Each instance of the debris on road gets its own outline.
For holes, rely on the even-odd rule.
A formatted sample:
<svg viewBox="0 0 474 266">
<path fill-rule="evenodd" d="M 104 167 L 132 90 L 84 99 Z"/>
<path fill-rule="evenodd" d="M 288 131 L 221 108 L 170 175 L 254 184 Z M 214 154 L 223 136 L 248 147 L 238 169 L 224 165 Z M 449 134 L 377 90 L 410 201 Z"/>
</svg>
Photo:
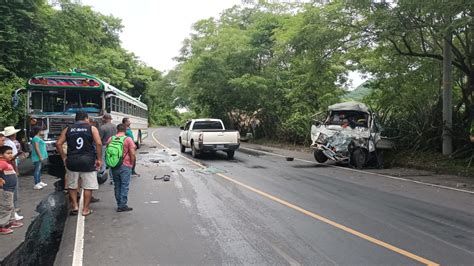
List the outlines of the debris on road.
<svg viewBox="0 0 474 266">
<path fill-rule="evenodd" d="M 227 171 L 218 168 L 212 167 L 208 167 L 204 168 L 201 168 L 194 171 L 205 174 L 213 174 L 220 173 L 224 173 Z"/>
<path fill-rule="evenodd" d="M 160 180 L 169 181 L 170 179 L 170 175 L 164 174 L 166 175 L 161 176 L 163 177 L 158 177 L 155 175 L 153 179 L 156 180 Z"/>
<path fill-rule="evenodd" d="M 172 156 L 176 156 L 178 155 L 174 153 L 172 154 L 170 155 Z"/>
<path fill-rule="evenodd" d="M 164 163 L 165 161 L 162 159 L 151 159 L 150 162 L 158 164 L 160 163 Z"/>
<path fill-rule="evenodd" d="M 294 161 L 294 157 L 286 157 L 286 161 Z"/>
<path fill-rule="evenodd" d="M 186 169 L 182 168 L 181 167 L 180 172 L 185 172 L 185 170 Z"/>
</svg>

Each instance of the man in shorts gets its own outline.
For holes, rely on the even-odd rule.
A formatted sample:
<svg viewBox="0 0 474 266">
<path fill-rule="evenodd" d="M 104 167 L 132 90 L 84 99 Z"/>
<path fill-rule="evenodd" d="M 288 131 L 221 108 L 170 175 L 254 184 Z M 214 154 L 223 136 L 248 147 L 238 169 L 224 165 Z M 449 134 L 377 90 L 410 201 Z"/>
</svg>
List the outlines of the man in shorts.
<svg viewBox="0 0 474 266">
<path fill-rule="evenodd" d="M 99 132 L 97 128 L 90 125 L 88 114 L 82 110 L 76 113 L 75 124 L 64 129 L 56 143 L 56 147 L 63 160 L 67 170 L 69 196 L 72 206 L 71 215 L 77 214 L 79 209 L 78 204 L 77 195 L 79 187 L 79 178 L 81 178 L 81 185 L 84 190 L 84 207 L 82 211 L 82 215 L 87 216 L 93 212 L 89 207 L 92 196 L 92 191 L 98 189 L 97 170 L 102 166 L 102 144 Z M 67 156 L 61 146 L 67 141 Z"/>
</svg>

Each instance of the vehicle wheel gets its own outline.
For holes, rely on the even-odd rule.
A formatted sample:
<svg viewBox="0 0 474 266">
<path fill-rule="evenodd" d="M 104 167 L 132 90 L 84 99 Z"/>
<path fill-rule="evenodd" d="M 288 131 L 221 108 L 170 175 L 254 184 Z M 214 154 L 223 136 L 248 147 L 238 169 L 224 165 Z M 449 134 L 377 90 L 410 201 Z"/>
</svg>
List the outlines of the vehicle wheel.
<svg viewBox="0 0 474 266">
<path fill-rule="evenodd" d="M 179 139 L 180 149 L 181 153 L 184 153 L 186 149 L 186 147 L 181 143 L 181 139 Z"/>
<path fill-rule="evenodd" d="M 234 158 L 235 152 L 236 151 L 227 151 L 227 159 L 230 160 Z"/>
<path fill-rule="evenodd" d="M 364 167 L 367 161 L 367 152 L 364 150 L 360 148 L 355 148 L 351 155 L 350 162 L 351 166 L 352 165 L 358 169 L 360 169 Z"/>
<path fill-rule="evenodd" d="M 377 167 L 377 168 L 382 169 L 384 168 L 384 155 L 383 151 L 379 150 L 374 152 L 376 157 Z"/>
<path fill-rule="evenodd" d="M 315 160 L 319 163 L 325 163 L 328 159 L 321 150 L 315 150 L 314 152 L 314 156 Z"/>
<path fill-rule="evenodd" d="M 108 174 L 108 170 L 107 169 L 103 175 L 100 175 L 98 172 L 97 175 L 98 183 L 101 184 L 105 183 L 108 178 L 109 172 Z"/>
<path fill-rule="evenodd" d="M 191 143 L 192 152 L 192 156 L 193 158 L 197 158 L 199 155 L 199 154 L 195 147 L 194 143 Z"/>
</svg>

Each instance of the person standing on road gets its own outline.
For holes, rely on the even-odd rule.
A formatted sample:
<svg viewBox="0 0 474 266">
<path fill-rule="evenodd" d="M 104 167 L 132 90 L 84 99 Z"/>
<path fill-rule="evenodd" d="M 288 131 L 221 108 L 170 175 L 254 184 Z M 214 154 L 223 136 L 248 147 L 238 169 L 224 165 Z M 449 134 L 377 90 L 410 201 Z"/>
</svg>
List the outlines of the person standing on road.
<svg viewBox="0 0 474 266">
<path fill-rule="evenodd" d="M 31 158 L 34 165 L 34 189 L 37 190 L 43 189 L 47 184 L 41 181 L 41 176 L 42 162 L 48 158 L 48 154 L 47 152 L 46 145 L 43 139 L 44 133 L 41 127 L 37 126 L 32 128 L 32 135 L 33 137 L 31 141 L 31 152 L 32 150 Z"/>
<path fill-rule="evenodd" d="M 122 121 L 122 125 L 123 123 L 126 127 L 126 136 L 130 137 L 133 142 L 135 142 L 134 138 L 133 133 L 130 126 L 131 126 L 131 123 L 129 118 L 123 118 Z M 132 176 L 137 177 L 141 176 L 135 171 L 136 165 L 136 156 L 135 159 L 133 162 L 132 172 Z"/>
<path fill-rule="evenodd" d="M 20 129 L 16 129 L 12 126 L 8 126 L 7 128 L 6 126 L 3 132 L 0 132 L 6 137 L 4 145 L 12 148 L 13 156 L 13 158 L 10 163 L 11 163 L 15 171 L 17 176 L 19 176 L 19 172 L 17 162 L 17 158 L 20 154 L 18 150 L 17 146 L 15 142 L 17 134 L 17 133 L 21 131 Z M 19 211 L 18 200 L 19 186 L 19 182 L 16 182 L 16 187 L 14 191 L 14 197 L 15 215 L 15 219 L 18 220 L 22 220 L 23 216 L 19 215 L 17 211 L 17 208 Z"/>
<path fill-rule="evenodd" d="M 56 149 L 61 156 L 67 169 L 67 174 L 69 194 L 72 207 L 70 215 L 76 215 L 79 209 L 77 194 L 79 187 L 79 177 L 81 180 L 81 186 L 84 191 L 84 207 L 82 213 L 83 216 L 91 215 L 92 211 L 89 207 L 92 196 L 92 191 L 98 189 L 97 170 L 102 166 L 102 144 L 99 132 L 97 128 L 90 125 L 88 114 L 83 111 L 78 111 L 75 118 L 76 124 L 64 129 L 56 143 Z M 61 147 L 67 141 L 67 156 Z"/>
<path fill-rule="evenodd" d="M 104 114 L 102 118 L 103 123 L 99 130 L 100 135 L 102 143 L 102 158 L 103 162 L 105 162 L 105 154 L 106 144 L 109 139 L 117 133 L 117 128 L 115 127 L 117 126 L 112 123 L 112 118 L 110 114 Z M 107 168 L 105 163 L 104 163 L 103 163 L 99 173 L 101 175 L 105 175 L 106 173 Z M 109 172 L 109 176 L 111 180 L 111 184 L 113 184 L 112 178 L 110 175 L 110 170 Z"/>
<path fill-rule="evenodd" d="M 2 188 L 0 191 L 0 234 L 9 234 L 14 233 L 12 229 L 22 227 L 23 223 L 17 221 L 15 217 L 14 196 L 14 191 L 17 186 L 18 178 L 14 169 L 11 163 L 14 157 L 12 148 L 8 146 L 0 146 L 0 187 Z"/>
<path fill-rule="evenodd" d="M 115 196 L 117 204 L 117 212 L 122 212 L 130 211 L 134 210 L 126 204 L 128 204 L 128 195 L 131 178 L 133 164 L 136 158 L 136 148 L 132 138 L 126 136 L 126 126 L 120 123 L 117 127 L 117 134 L 109 139 L 106 151 L 107 151 L 107 155 L 106 162 L 111 164 L 112 174 L 114 185 Z"/>
</svg>

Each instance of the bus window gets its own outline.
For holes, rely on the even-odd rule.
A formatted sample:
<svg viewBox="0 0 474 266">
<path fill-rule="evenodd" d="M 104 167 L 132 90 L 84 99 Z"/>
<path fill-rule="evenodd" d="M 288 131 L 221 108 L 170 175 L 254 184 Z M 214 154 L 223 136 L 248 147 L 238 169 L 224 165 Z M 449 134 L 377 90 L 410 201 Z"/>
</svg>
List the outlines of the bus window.
<svg viewBox="0 0 474 266">
<path fill-rule="evenodd" d="M 43 112 L 64 112 L 64 93 L 59 91 L 50 91 L 46 93 L 43 93 Z"/>
<path fill-rule="evenodd" d="M 97 91 L 80 91 L 66 90 L 66 112 L 75 112 L 80 109 L 84 109 L 84 111 L 91 113 L 99 113 L 101 109 L 102 105 L 102 100 L 101 93 Z"/>
<path fill-rule="evenodd" d="M 31 107 L 30 107 L 32 111 L 40 111 L 43 109 L 42 106 L 42 92 L 32 92 L 31 95 Z"/>
</svg>

